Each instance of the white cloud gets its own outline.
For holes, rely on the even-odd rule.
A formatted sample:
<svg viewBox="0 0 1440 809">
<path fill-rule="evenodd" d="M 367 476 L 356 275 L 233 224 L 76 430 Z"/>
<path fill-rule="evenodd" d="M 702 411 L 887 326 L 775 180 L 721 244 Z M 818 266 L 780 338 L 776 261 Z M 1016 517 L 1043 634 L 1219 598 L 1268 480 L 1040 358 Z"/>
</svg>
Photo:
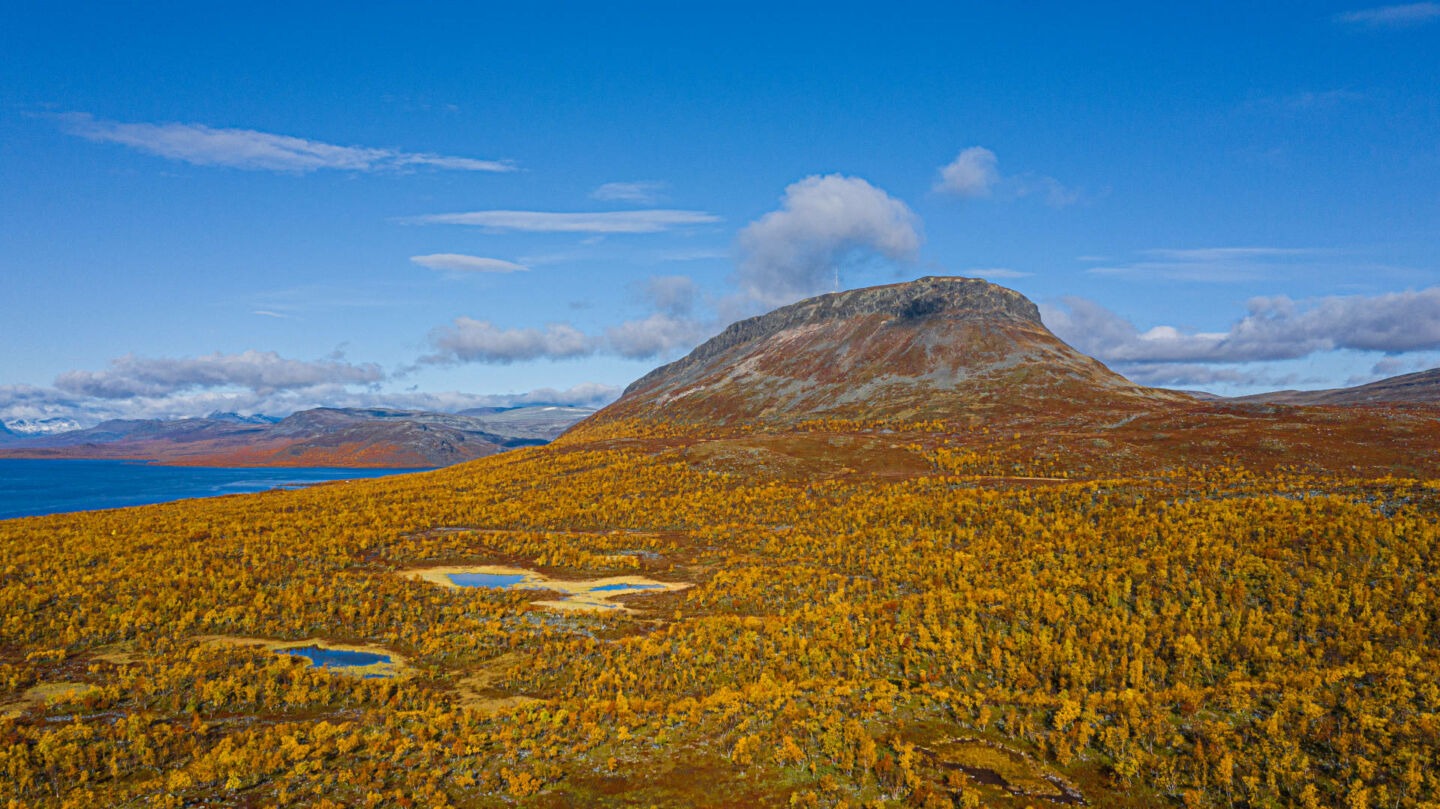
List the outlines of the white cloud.
<svg viewBox="0 0 1440 809">
<path fill-rule="evenodd" d="M 93 398 L 71 395 L 57 389 L 23 385 L 0 385 L 0 422 L 34 421 L 53 418 L 70 419 L 87 428 L 107 419 L 174 418 L 200 417 L 214 412 L 259 413 L 281 417 L 296 411 L 318 407 L 375 407 L 452 412 L 477 407 L 507 407 L 541 404 L 599 407 L 619 397 L 621 387 L 593 382 L 583 382 L 567 388 L 544 387 L 522 393 L 478 394 L 456 391 L 391 393 L 351 389 L 341 385 L 327 385 L 262 394 L 251 391 L 209 391 L 120 399 Z"/>
<path fill-rule="evenodd" d="M 166 123 L 122 123 L 97 119 L 87 113 L 71 113 L 57 116 L 67 133 L 94 141 L 119 144 L 151 154 L 197 165 L 225 166 L 239 169 L 302 173 L 325 169 L 365 172 L 404 170 L 413 167 L 492 172 L 511 172 L 516 168 L 507 162 L 401 151 L 393 149 L 338 145 L 296 137 L 235 128 L 215 128 L 198 124 Z"/>
<path fill-rule="evenodd" d="M 977 198 L 996 197 L 1007 201 L 1029 196 L 1041 197 L 1049 206 L 1062 207 L 1077 202 L 1081 195 L 1079 190 L 1067 187 L 1052 177 L 1032 172 L 1003 177 L 998 170 L 998 158 L 994 152 L 984 147 L 972 146 L 961 151 L 953 161 L 939 169 L 939 178 L 933 187 L 934 191 L 964 198 Z"/>
<path fill-rule="evenodd" d="M 150 358 L 129 354 L 111 361 L 110 367 L 102 371 L 73 370 L 60 375 L 55 381 L 55 388 L 68 394 L 109 399 L 162 396 L 187 390 L 236 387 L 264 394 L 325 384 L 372 384 L 382 381 L 385 375 L 378 365 L 371 363 L 357 365 L 337 359 L 314 361 L 286 359 L 276 353 L 248 350 L 237 354 L 214 354 L 185 358 Z"/>
<path fill-rule="evenodd" d="M 541 404 L 598 407 L 617 399 L 622 390 L 620 386 L 591 382 L 583 382 L 566 388 L 544 387 L 518 393 L 492 394 L 477 394 L 457 391 L 396 393 L 355 392 L 331 398 L 326 406 L 345 407 L 379 407 L 450 412 L 479 407 L 512 407 Z"/>
<path fill-rule="evenodd" d="M 551 404 L 600 407 L 613 401 L 619 397 L 623 390 L 621 386 L 590 382 L 583 382 L 566 389 L 541 388 L 522 394 L 493 395 L 486 397 L 496 402 L 493 406 L 513 406 L 537 404 Z"/>
<path fill-rule="evenodd" d="M 666 183 L 655 181 L 633 181 L 629 182 L 612 182 L 603 184 L 595 189 L 590 195 L 594 200 L 631 202 L 639 204 L 655 204 L 665 198 L 664 191 L 667 187 Z"/>
<path fill-rule="evenodd" d="M 698 322 L 689 318 L 662 312 L 657 312 L 644 319 L 630 321 L 605 329 L 604 348 L 609 352 L 628 359 L 644 359 L 664 355 L 677 349 L 694 346 L 706 336 L 706 328 Z"/>
<path fill-rule="evenodd" d="M 451 325 L 437 328 L 431 333 L 431 342 L 438 352 L 421 359 L 422 363 L 463 362 L 476 362 L 502 364 L 535 359 L 563 359 L 591 355 L 595 350 L 595 340 L 570 324 L 553 322 L 542 330 L 534 328 L 502 328 L 491 322 L 458 316 Z"/>
<path fill-rule="evenodd" d="M 1075 347 L 1108 363 L 1232 363 L 1294 359 L 1321 352 L 1346 349 L 1394 354 L 1440 348 L 1440 286 L 1422 290 L 1369 296 L 1334 296 L 1300 303 L 1284 296 L 1254 298 L 1247 303 L 1248 314 L 1220 333 L 1187 332 L 1170 326 L 1158 326 L 1143 332 L 1119 315 L 1094 302 L 1081 298 L 1065 298 L 1060 307 L 1042 306 L 1044 321 L 1055 333 Z"/>
<path fill-rule="evenodd" d="M 1333 18 L 1336 22 L 1371 28 L 1402 28 L 1427 23 L 1440 18 L 1440 4 L 1433 2 L 1422 2 L 1418 3 L 1394 5 L 1364 9 L 1337 14 Z"/>
<path fill-rule="evenodd" d="M 410 257 L 410 261 L 427 268 L 455 272 L 510 273 L 528 271 L 530 267 L 499 259 L 446 253 L 415 256 Z"/>
<path fill-rule="evenodd" d="M 278 312 L 267 310 L 253 310 L 252 314 L 259 316 L 281 319 L 290 319 L 294 316 Z"/>
<path fill-rule="evenodd" d="M 499 231 L 610 233 L 656 233 L 681 227 L 714 223 L 720 221 L 720 217 L 701 211 L 658 209 L 645 210 L 577 213 L 499 210 L 423 215 L 402 220 L 410 223 L 423 224 L 451 224 L 477 226 Z"/>
<path fill-rule="evenodd" d="M 905 204 L 862 179 L 835 174 L 809 176 L 787 187 L 779 208 L 744 227 L 736 240 L 742 257 L 737 275 L 743 296 L 765 306 L 781 305 L 828 289 L 843 263 L 878 256 L 895 261 L 912 260 L 921 242 L 919 219 Z"/>
<path fill-rule="evenodd" d="M 560 360 L 599 355 L 610 355 L 630 359 L 647 359 L 666 354 L 678 349 L 691 347 L 708 335 L 708 326 L 692 318 L 665 312 L 656 312 L 644 318 L 605 328 L 602 335 L 590 335 L 568 323 L 552 323 L 543 328 L 503 328 L 490 322 L 464 317 L 457 318 L 449 325 L 432 330 L 430 340 L 435 352 L 420 359 L 422 365 L 448 364 L 465 362 L 502 364 L 543 359 Z"/>
<path fill-rule="evenodd" d="M 993 186 L 999 181 L 998 160 L 994 152 L 983 147 L 975 146 L 964 149 L 952 162 L 940 168 L 940 177 L 935 186 L 936 191 L 963 197 L 982 197 L 989 196 Z"/>
</svg>

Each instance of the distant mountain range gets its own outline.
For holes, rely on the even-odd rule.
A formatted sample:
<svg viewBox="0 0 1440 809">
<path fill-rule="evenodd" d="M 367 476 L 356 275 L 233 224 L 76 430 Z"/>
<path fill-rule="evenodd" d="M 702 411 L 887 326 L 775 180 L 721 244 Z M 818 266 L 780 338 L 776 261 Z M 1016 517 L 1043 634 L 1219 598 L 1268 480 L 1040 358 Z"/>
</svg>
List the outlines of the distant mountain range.
<svg viewBox="0 0 1440 809">
<path fill-rule="evenodd" d="M 1309 406 L 1322 405 L 1339 406 L 1405 404 L 1440 404 L 1440 368 L 1397 376 L 1362 385 L 1351 387 L 1310 391 L 1289 390 L 1238 397 L 1230 401 L 1237 401 Z"/>
<path fill-rule="evenodd" d="M 171 420 L 113 420 L 85 429 L 27 435 L 0 426 L 0 458 L 64 458 L 135 459 L 182 465 L 258 466 L 438 467 L 489 455 L 513 448 L 545 444 L 594 410 L 560 405 L 512 408 L 480 408 L 454 413 L 366 408 L 321 408 L 297 412 L 283 419 L 218 412 L 206 417 Z"/>
</svg>

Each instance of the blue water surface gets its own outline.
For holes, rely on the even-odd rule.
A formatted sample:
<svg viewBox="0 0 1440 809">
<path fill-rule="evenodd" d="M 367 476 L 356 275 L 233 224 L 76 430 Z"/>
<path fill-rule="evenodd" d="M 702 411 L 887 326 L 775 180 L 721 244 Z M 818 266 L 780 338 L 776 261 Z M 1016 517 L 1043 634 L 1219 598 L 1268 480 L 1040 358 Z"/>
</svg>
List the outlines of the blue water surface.
<svg viewBox="0 0 1440 809">
<path fill-rule="evenodd" d="M 512 574 L 462 573 L 448 574 L 448 578 L 458 587 L 480 587 L 502 589 L 521 583 L 525 580 L 525 576 Z"/>
<path fill-rule="evenodd" d="M 178 467 L 108 460 L 0 459 L 0 519 L 48 514 L 151 504 L 188 498 L 263 491 L 271 489 L 334 480 L 374 477 L 418 470 L 411 469 Z"/>
<path fill-rule="evenodd" d="M 311 666 L 339 668 L 361 667 L 381 663 L 391 663 L 389 656 L 365 652 L 328 649 L 314 646 L 277 649 L 278 653 L 302 657 L 311 660 Z"/>
</svg>

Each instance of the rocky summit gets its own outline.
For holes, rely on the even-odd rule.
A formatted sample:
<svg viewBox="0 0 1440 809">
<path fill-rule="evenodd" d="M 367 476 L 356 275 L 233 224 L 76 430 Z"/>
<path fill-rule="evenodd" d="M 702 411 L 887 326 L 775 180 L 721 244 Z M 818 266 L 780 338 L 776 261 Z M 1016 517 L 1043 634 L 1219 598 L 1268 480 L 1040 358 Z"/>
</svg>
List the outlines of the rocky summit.
<svg viewBox="0 0 1440 809">
<path fill-rule="evenodd" d="M 732 424 L 756 421 L 788 423 L 823 417 L 907 419 L 952 418 L 967 412 L 982 414 L 996 409 L 1053 410 L 1056 406 L 1106 408 L 1184 400 L 1184 395 L 1138 386 L 1065 344 L 1043 325 L 1036 305 L 1019 293 L 976 278 L 926 277 L 911 282 L 839 292 L 808 299 L 732 325 L 682 359 L 656 369 L 629 386 L 620 400 L 593 419 L 592 424 L 633 417 Z"/>
</svg>

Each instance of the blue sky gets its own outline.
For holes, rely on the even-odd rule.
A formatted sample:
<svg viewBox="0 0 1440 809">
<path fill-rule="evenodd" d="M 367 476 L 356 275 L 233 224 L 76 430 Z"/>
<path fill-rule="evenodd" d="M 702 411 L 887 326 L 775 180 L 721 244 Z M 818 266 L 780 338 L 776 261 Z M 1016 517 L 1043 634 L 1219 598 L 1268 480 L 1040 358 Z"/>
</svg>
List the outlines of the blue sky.
<svg viewBox="0 0 1440 809">
<path fill-rule="evenodd" d="M 553 4 L 531 8 L 416 3 L 401 10 L 370 5 L 14 4 L 0 33 L 0 350 L 0 420 L 183 415 L 219 409 L 280 414 L 317 403 L 446 407 L 533 401 L 601 402 L 656 364 L 677 357 L 733 318 L 819 292 L 936 274 L 980 275 L 1028 294 L 1064 338 L 1141 382 L 1228 392 L 1339 385 L 1440 365 L 1440 4 L 1250 4 L 885 4 Z"/>
</svg>

